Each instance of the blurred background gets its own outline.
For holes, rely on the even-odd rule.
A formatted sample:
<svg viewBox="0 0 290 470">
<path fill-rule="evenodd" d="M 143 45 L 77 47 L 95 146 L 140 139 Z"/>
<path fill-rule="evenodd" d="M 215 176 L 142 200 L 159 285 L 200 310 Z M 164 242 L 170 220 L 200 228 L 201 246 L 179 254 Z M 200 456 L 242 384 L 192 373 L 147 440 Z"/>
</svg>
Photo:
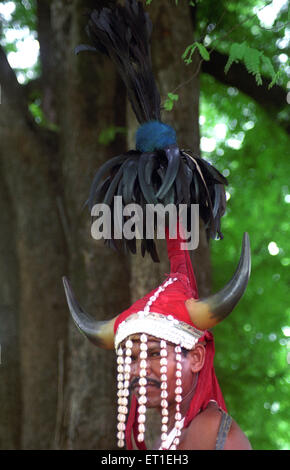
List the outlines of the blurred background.
<svg viewBox="0 0 290 470">
<path fill-rule="evenodd" d="M 154 264 L 149 258 L 115 253 L 90 237 L 90 213 L 84 206 L 94 173 L 104 161 L 134 146 L 135 120 L 127 102 L 125 90 L 112 64 L 104 57 L 85 53 L 74 56 L 75 45 L 88 42 L 84 31 L 88 9 L 116 3 L 112 1 L 73 0 L 20 0 L 0 2 L 0 335 L 1 354 L 0 375 L 0 449 L 114 449 L 116 445 L 116 393 L 114 353 L 99 351 L 80 335 L 70 319 L 61 282 L 62 275 L 68 276 L 83 307 L 99 320 L 110 319 L 163 280 L 168 268 L 164 246 L 160 244 L 161 264 Z M 227 210 L 222 222 L 223 240 L 208 242 L 201 226 L 199 248 L 193 254 L 194 269 L 197 274 L 200 296 L 215 291 L 229 280 L 238 261 L 243 231 L 249 232 L 252 251 L 252 273 L 247 291 L 235 312 L 222 324 L 215 328 L 216 351 L 215 367 L 229 412 L 248 436 L 254 449 L 290 449 L 289 372 L 290 309 L 288 300 L 290 283 L 289 218 L 290 191 L 289 118 L 290 85 L 289 68 L 289 6 L 286 0 L 260 1 L 256 0 L 230 1 L 146 0 L 145 4 L 153 22 L 152 55 L 153 65 L 164 106 L 163 121 L 176 127 L 180 148 L 190 148 L 216 166 L 228 179 Z"/>
</svg>

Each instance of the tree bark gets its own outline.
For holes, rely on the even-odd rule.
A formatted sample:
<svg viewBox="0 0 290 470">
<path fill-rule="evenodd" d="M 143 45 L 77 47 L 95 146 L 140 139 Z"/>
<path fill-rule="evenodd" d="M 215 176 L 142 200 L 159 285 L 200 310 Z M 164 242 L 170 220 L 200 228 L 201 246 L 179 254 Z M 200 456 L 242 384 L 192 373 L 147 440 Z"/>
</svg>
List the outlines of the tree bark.
<svg viewBox="0 0 290 470">
<path fill-rule="evenodd" d="M 79 334 L 69 316 L 61 281 L 63 275 L 68 276 L 83 307 L 100 320 L 109 319 L 128 307 L 131 302 L 159 284 L 168 269 L 165 242 L 158 248 L 162 252 L 160 265 L 153 264 L 148 257 L 144 260 L 115 253 L 92 239 L 90 232 L 90 215 L 83 206 L 95 172 L 105 160 L 128 148 L 124 138 L 118 136 L 110 146 L 102 146 L 98 141 L 99 133 L 110 125 L 134 127 L 126 116 L 126 93 L 114 67 L 107 58 L 84 53 L 76 57 L 73 52 L 76 45 L 88 41 L 83 30 L 87 19 L 84 13 L 88 7 L 95 6 L 95 2 L 86 0 L 54 0 L 50 2 L 38 2 L 39 35 L 43 73 L 50 79 L 36 82 L 44 92 L 43 109 L 48 119 L 58 126 L 56 131 L 48 131 L 38 126 L 29 114 L 27 99 L 29 87 L 21 87 L 0 48 L 0 82 L 2 86 L 2 103 L 0 107 L 0 164 L 1 198 L 0 217 L 1 222 L 0 251 L 1 270 L 0 307 L 1 323 L 0 338 L 2 355 L 0 397 L 5 403 L 0 412 L 0 447 L 30 449 L 113 449 L 116 444 L 116 394 L 114 354 L 97 349 Z M 149 10 L 154 25 L 153 48 L 153 63 L 162 97 L 173 90 L 188 71 L 179 59 L 192 33 L 187 1 L 178 11 L 178 18 L 167 0 L 153 3 Z M 199 155 L 198 105 L 199 101 L 199 75 L 179 92 L 179 101 L 173 112 L 164 114 L 164 121 L 175 126 L 181 148 L 190 147 Z M 208 285 L 209 267 L 204 262 L 210 251 L 205 244 L 198 271 L 204 273 L 199 286 Z"/>
<path fill-rule="evenodd" d="M 54 2 L 53 24 L 55 28 L 58 47 L 62 56 L 60 67 L 61 78 L 58 96 L 60 101 L 59 123 L 61 128 L 62 164 L 64 199 L 63 203 L 65 222 L 67 229 L 67 268 L 65 273 L 70 279 L 78 297 L 86 309 L 99 320 L 109 319 L 114 316 L 129 304 L 129 291 L 128 284 L 129 272 L 128 261 L 123 255 L 119 255 L 104 247 L 103 241 L 97 242 L 92 239 L 90 232 L 90 215 L 84 205 L 95 172 L 105 160 L 117 154 L 121 146 L 126 148 L 125 142 L 116 140 L 111 146 L 103 147 L 98 143 L 98 137 L 101 131 L 112 125 L 125 125 L 125 95 L 113 66 L 107 58 L 84 53 L 79 56 L 72 54 L 76 44 L 88 41 L 84 33 L 84 28 L 87 18 L 83 15 L 85 8 L 89 6 L 87 1 L 73 1 L 69 8 L 60 8 L 59 2 Z M 81 336 L 71 320 L 69 326 L 67 367 L 64 389 L 63 408 L 60 412 L 59 429 L 55 444 L 56 448 L 77 449 L 113 449 L 116 444 L 115 433 L 116 400 L 115 367 L 114 354 L 97 349 Z"/>
<path fill-rule="evenodd" d="M 0 188 L 0 222 L 1 230 L 0 253 L 0 352 L 0 399 L 1 403 L 0 412 L 0 448 L 10 449 L 19 448 L 20 444 L 21 410 L 21 392 L 20 369 L 19 338 L 19 317 L 18 313 L 19 303 L 19 269 L 16 251 L 15 226 L 15 217 L 11 217 L 14 211 L 12 203 L 6 183 L 3 178 L 3 173 L 0 172 L 1 177 Z"/>
</svg>

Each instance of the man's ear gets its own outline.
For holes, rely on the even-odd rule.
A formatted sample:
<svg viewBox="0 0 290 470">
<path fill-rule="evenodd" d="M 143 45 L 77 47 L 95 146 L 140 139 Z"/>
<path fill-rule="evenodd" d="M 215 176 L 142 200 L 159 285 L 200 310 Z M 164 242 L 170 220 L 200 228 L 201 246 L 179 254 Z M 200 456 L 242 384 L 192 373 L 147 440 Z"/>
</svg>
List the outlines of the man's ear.
<svg viewBox="0 0 290 470">
<path fill-rule="evenodd" d="M 198 373 L 202 368 L 204 364 L 205 360 L 205 349 L 204 345 L 199 343 L 195 347 L 189 354 L 190 354 L 190 363 L 191 371 L 194 373 Z"/>
</svg>

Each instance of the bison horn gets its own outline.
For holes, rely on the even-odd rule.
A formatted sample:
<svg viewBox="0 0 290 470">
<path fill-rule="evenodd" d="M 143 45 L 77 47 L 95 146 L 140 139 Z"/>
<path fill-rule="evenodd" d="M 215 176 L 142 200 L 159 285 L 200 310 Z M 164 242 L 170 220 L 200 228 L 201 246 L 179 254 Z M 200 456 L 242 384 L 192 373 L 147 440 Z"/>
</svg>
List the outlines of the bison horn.
<svg viewBox="0 0 290 470">
<path fill-rule="evenodd" d="M 235 274 L 225 287 L 213 295 L 199 300 L 192 299 L 186 300 L 186 306 L 191 319 L 195 326 L 200 329 L 203 330 L 211 328 L 220 322 L 230 314 L 242 296 L 246 288 L 250 274 L 251 268 L 251 264 L 250 243 L 248 234 L 246 232 L 243 237 L 242 250 L 239 263 Z"/>
<path fill-rule="evenodd" d="M 114 324 L 116 317 L 109 321 L 98 321 L 84 311 L 77 301 L 74 294 L 69 282 L 66 277 L 63 277 L 63 282 L 68 305 L 74 322 L 80 331 L 91 341 L 97 346 L 106 349 L 114 349 Z"/>
</svg>

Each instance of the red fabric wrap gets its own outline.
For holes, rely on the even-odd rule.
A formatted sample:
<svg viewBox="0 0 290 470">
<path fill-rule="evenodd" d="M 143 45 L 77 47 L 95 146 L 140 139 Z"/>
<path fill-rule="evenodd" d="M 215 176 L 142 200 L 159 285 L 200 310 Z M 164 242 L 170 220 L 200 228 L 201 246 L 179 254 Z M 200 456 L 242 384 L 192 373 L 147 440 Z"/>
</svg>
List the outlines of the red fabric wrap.
<svg viewBox="0 0 290 470">
<path fill-rule="evenodd" d="M 170 278 L 178 278 L 175 282 L 167 287 L 152 304 L 151 311 L 167 315 L 172 315 L 178 320 L 194 326 L 185 305 L 185 301 L 190 298 L 198 298 L 197 286 L 189 254 L 187 250 L 181 250 L 182 236 L 179 231 L 176 239 L 170 238 L 168 228 L 166 234 L 167 247 L 170 264 Z M 184 427 L 188 427 L 195 416 L 206 408 L 210 400 L 215 400 L 220 408 L 226 410 L 225 403 L 214 370 L 214 340 L 211 332 L 205 331 L 203 337 L 198 341 L 204 341 L 206 345 L 205 363 L 199 375 L 195 392 L 185 417 Z M 136 398 L 133 394 L 126 427 L 125 436 L 127 449 L 133 450 L 132 437 L 132 430 L 137 447 L 141 450 L 146 450 L 145 442 L 137 443 L 138 425 L 138 403 Z M 144 297 L 136 302 L 128 309 L 120 314 L 116 320 L 114 327 L 116 333 L 118 325 L 132 314 L 143 310 L 150 297 L 155 293 L 156 288 Z"/>
<path fill-rule="evenodd" d="M 212 333 L 208 331 L 206 331 L 202 338 L 198 341 L 201 342 L 206 341 L 206 346 L 205 363 L 199 374 L 196 390 L 185 417 L 184 427 L 188 427 L 191 422 L 198 413 L 206 408 L 210 400 L 216 401 L 219 407 L 226 411 L 226 407 L 220 387 L 214 370 L 214 355 L 215 351 L 214 344 L 214 339 Z"/>
<path fill-rule="evenodd" d="M 197 286 L 189 254 L 187 250 L 182 250 L 180 245 L 183 241 L 178 232 L 176 239 L 170 239 L 168 229 L 166 229 L 166 236 L 168 255 L 170 263 L 170 277 L 179 279 L 169 286 L 164 291 L 153 304 L 151 310 L 164 315 L 172 315 L 179 320 L 194 326 L 191 320 L 187 309 L 184 302 L 190 298 L 198 298 Z M 157 287 L 141 299 L 137 300 L 133 305 L 119 315 L 116 320 L 114 326 L 115 334 L 120 323 L 121 323 L 132 314 L 143 310 L 147 302 L 157 289 Z"/>
<path fill-rule="evenodd" d="M 170 269 L 171 273 L 176 273 L 178 272 L 184 274 L 187 278 L 189 282 L 192 292 L 191 298 L 192 297 L 196 299 L 198 298 L 198 293 L 196 281 L 194 274 L 190 257 L 188 250 L 181 249 L 181 245 L 184 241 L 182 235 L 182 228 L 179 223 L 179 231 L 176 239 L 171 239 L 169 236 L 169 231 L 166 227 L 166 236 L 168 257 L 170 261 Z"/>
</svg>

